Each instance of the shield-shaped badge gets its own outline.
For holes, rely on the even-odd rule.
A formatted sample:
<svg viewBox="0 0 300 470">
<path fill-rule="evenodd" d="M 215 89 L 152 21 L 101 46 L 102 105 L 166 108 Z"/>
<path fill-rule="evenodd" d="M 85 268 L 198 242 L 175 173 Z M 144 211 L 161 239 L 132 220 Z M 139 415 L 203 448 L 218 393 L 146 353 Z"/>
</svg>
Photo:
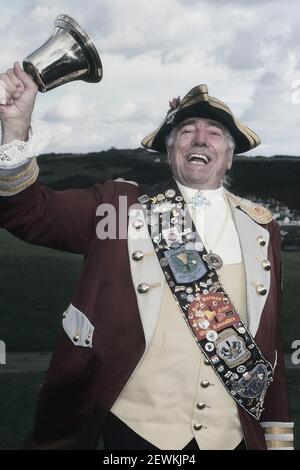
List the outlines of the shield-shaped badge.
<svg viewBox="0 0 300 470">
<path fill-rule="evenodd" d="M 201 258 L 198 251 L 190 248 L 190 244 L 187 249 L 187 245 L 183 245 L 183 246 L 177 249 L 172 249 L 165 251 L 164 255 L 167 259 L 169 263 L 170 268 L 174 276 L 177 283 L 182 283 L 184 284 L 191 283 L 202 278 L 207 272 L 207 268 Z"/>
</svg>

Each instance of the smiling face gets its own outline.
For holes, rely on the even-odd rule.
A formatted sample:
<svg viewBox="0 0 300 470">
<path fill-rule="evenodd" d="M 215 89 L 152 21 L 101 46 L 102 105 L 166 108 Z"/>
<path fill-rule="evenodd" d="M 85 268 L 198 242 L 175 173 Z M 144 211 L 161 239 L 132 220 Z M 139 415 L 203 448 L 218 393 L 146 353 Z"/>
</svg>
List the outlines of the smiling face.
<svg viewBox="0 0 300 470">
<path fill-rule="evenodd" d="M 171 142 L 167 145 L 168 153 L 168 160 L 175 178 L 182 184 L 189 187 L 197 189 L 215 189 L 219 187 L 227 169 L 231 169 L 233 154 L 233 149 L 225 129 L 223 125 L 215 121 L 203 118 L 189 118 L 180 123 L 174 130 L 171 136 Z"/>
</svg>

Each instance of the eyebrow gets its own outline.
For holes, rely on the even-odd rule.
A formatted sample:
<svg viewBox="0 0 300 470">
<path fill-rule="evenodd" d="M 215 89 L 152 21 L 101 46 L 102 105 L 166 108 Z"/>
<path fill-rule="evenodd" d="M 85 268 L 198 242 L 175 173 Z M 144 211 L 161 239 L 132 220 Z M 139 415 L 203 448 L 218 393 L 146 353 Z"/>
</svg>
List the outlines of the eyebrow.
<svg viewBox="0 0 300 470">
<path fill-rule="evenodd" d="M 216 121 L 212 120 L 207 120 L 207 123 L 211 126 L 219 128 L 224 134 L 226 131 L 226 129 L 224 125 Z M 184 126 L 189 125 L 195 124 L 197 122 L 196 119 L 197 118 L 190 118 L 190 119 L 183 122 L 179 124 L 178 129 L 179 130 L 181 130 Z"/>
</svg>

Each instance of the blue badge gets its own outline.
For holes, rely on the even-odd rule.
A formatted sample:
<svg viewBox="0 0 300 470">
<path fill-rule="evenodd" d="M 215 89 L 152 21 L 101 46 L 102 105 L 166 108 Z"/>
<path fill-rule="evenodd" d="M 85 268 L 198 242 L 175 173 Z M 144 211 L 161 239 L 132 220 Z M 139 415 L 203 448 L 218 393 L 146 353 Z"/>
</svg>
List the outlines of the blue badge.
<svg viewBox="0 0 300 470">
<path fill-rule="evenodd" d="M 164 252 L 165 259 L 167 258 L 171 270 L 177 283 L 181 283 L 185 284 L 193 282 L 202 278 L 208 271 L 197 250 L 193 249 L 193 244 L 188 244 L 176 249 L 171 248 L 171 249 Z"/>
</svg>

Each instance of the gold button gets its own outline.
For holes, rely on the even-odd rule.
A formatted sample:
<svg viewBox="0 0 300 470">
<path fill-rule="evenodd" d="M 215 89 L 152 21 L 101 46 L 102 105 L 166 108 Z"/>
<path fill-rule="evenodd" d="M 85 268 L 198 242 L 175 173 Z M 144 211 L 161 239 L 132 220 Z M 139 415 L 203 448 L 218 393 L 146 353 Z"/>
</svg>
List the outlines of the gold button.
<svg viewBox="0 0 300 470">
<path fill-rule="evenodd" d="M 262 266 L 265 271 L 270 271 L 271 267 L 271 264 L 269 260 L 263 260 L 262 262 Z"/>
<path fill-rule="evenodd" d="M 136 251 L 134 251 L 132 255 L 132 259 L 135 261 L 141 261 L 143 259 L 144 255 L 144 253 L 142 251 L 138 250 Z"/>
<path fill-rule="evenodd" d="M 207 388 L 210 384 L 211 383 L 207 380 L 203 380 L 201 383 L 201 385 L 203 388 Z"/>
<path fill-rule="evenodd" d="M 145 294 L 149 291 L 150 287 L 149 284 L 145 283 L 140 283 L 137 288 L 138 292 L 141 294 Z"/>
<path fill-rule="evenodd" d="M 260 244 L 258 245 L 265 246 L 266 242 L 262 236 L 258 236 L 257 239 L 258 242 Z"/>
<path fill-rule="evenodd" d="M 196 423 L 196 425 L 195 423 L 193 427 L 195 431 L 196 429 L 197 431 L 202 429 L 202 424 L 198 423 Z"/>
<path fill-rule="evenodd" d="M 210 361 L 206 358 L 204 360 L 205 365 L 210 365 Z"/>
<path fill-rule="evenodd" d="M 201 410 L 205 408 L 206 404 L 205 406 L 205 403 L 200 402 L 202 403 L 197 403 L 197 408 Z"/>
<path fill-rule="evenodd" d="M 263 285 L 259 285 L 256 287 L 256 291 L 258 295 L 262 296 L 266 295 L 267 291 L 267 290 Z"/>
<path fill-rule="evenodd" d="M 144 223 L 141 219 L 137 219 L 135 220 L 134 220 L 132 224 L 133 226 L 136 230 L 140 230 L 143 227 Z"/>
</svg>

